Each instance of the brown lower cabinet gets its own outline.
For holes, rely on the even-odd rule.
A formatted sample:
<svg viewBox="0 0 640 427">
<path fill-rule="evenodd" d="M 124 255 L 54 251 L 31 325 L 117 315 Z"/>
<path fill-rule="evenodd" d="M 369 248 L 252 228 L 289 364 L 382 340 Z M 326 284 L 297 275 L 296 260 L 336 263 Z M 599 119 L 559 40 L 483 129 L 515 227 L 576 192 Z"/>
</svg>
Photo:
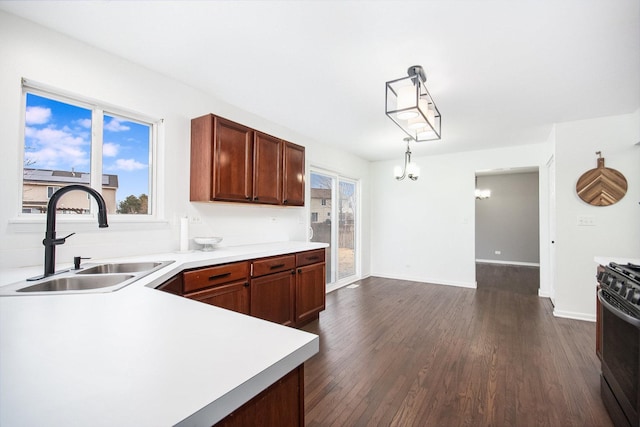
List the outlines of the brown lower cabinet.
<svg viewBox="0 0 640 427">
<path fill-rule="evenodd" d="M 220 307 L 290 326 L 299 327 L 319 317 L 319 313 L 325 308 L 326 277 L 325 268 L 325 249 L 320 249 L 188 270 L 182 272 L 160 285 L 157 289 Z M 215 425 L 225 427 L 261 427 L 304 426 L 304 376 L 302 364 Z"/>
<path fill-rule="evenodd" d="M 304 376 L 303 365 L 301 365 L 283 377 L 261 393 L 217 423 L 215 427 L 289 427 L 304 426 Z"/>
<path fill-rule="evenodd" d="M 297 326 L 301 326 L 318 318 L 320 312 L 325 309 L 326 293 L 324 284 L 326 275 L 325 268 L 325 263 L 304 266 L 297 269 L 296 282 L 296 315 L 295 322 Z"/>
<path fill-rule="evenodd" d="M 192 299 L 205 303 L 245 314 L 250 314 L 250 301 L 249 282 L 245 280 L 238 282 L 234 282 L 218 285 L 212 288 L 187 294 L 186 297 Z"/>
<path fill-rule="evenodd" d="M 184 271 L 161 285 L 157 289 L 206 303 L 288 326 L 300 327 L 318 318 L 320 313 L 325 307 L 326 281 L 325 249 L 320 249 L 295 253 L 194 269 Z"/>
<path fill-rule="evenodd" d="M 252 316 L 289 326 L 295 326 L 295 271 L 291 270 L 251 279 L 251 306 L 250 313 Z"/>
</svg>

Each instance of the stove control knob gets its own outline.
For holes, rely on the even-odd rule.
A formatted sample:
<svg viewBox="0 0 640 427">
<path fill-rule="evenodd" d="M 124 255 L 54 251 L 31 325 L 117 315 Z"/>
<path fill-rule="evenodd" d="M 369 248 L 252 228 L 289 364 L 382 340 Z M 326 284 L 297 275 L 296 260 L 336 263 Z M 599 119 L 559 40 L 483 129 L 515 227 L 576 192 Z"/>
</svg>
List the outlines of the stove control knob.
<svg viewBox="0 0 640 427">
<path fill-rule="evenodd" d="M 624 298 L 625 296 L 626 298 L 627 288 L 624 282 L 617 282 L 621 285 L 620 286 L 617 290 L 618 294 Z"/>
<path fill-rule="evenodd" d="M 636 305 L 640 305 L 640 290 L 637 290 L 633 292 L 633 295 L 631 299 L 631 302 Z"/>
<path fill-rule="evenodd" d="M 611 285 L 611 289 L 619 294 L 624 282 L 620 280 L 615 280 L 615 277 Z"/>
</svg>

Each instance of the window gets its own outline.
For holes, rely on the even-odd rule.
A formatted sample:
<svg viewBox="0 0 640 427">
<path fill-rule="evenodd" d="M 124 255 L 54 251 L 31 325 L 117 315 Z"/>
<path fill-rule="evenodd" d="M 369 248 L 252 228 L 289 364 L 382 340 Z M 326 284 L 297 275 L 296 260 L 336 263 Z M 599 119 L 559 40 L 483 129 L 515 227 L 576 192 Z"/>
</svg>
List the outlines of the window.
<svg viewBox="0 0 640 427">
<path fill-rule="evenodd" d="M 47 187 L 47 199 L 51 198 L 54 192 L 61 188 L 62 187 L 56 186 L 51 186 Z"/>
<path fill-rule="evenodd" d="M 110 215 L 153 215 L 153 157 L 158 123 L 95 102 L 69 97 L 26 84 L 23 86 L 25 105 L 24 116 L 25 120 L 22 195 L 22 214 L 46 213 L 49 198 L 58 189 L 67 185 L 78 184 L 89 186 L 99 191 L 104 198 Z M 91 199 L 81 192 L 69 192 L 59 200 L 58 213 L 91 214 Z"/>
</svg>

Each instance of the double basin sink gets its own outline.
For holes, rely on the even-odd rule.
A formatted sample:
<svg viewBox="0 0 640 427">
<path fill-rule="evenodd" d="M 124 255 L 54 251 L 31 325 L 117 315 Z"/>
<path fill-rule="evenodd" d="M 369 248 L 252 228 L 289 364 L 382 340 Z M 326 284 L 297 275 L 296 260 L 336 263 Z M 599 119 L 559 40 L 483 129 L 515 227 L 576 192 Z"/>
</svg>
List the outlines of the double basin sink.
<svg viewBox="0 0 640 427">
<path fill-rule="evenodd" d="M 83 293 L 111 292 L 122 288 L 145 276 L 175 261 L 155 261 L 153 262 L 136 262 L 108 263 L 93 265 L 77 270 L 71 270 L 62 274 L 34 281 L 28 281 L 20 282 L 0 288 L 0 295 L 5 296 L 11 295 L 15 296 L 22 295 L 43 295 Z"/>
</svg>

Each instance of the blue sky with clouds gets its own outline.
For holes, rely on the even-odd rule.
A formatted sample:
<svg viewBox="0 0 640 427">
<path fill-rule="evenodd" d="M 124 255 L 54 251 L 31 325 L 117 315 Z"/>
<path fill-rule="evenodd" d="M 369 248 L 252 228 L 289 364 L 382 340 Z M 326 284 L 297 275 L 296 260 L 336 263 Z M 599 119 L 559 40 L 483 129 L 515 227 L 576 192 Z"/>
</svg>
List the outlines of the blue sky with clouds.
<svg viewBox="0 0 640 427">
<path fill-rule="evenodd" d="M 31 168 L 59 170 L 82 172 L 90 172 L 91 148 L 91 110 L 28 93 L 25 120 L 25 166 Z M 131 195 L 149 194 L 149 154 L 150 126 L 105 114 L 103 140 L 103 174 L 118 174 L 119 186 L 116 198 L 120 201 Z"/>
</svg>

